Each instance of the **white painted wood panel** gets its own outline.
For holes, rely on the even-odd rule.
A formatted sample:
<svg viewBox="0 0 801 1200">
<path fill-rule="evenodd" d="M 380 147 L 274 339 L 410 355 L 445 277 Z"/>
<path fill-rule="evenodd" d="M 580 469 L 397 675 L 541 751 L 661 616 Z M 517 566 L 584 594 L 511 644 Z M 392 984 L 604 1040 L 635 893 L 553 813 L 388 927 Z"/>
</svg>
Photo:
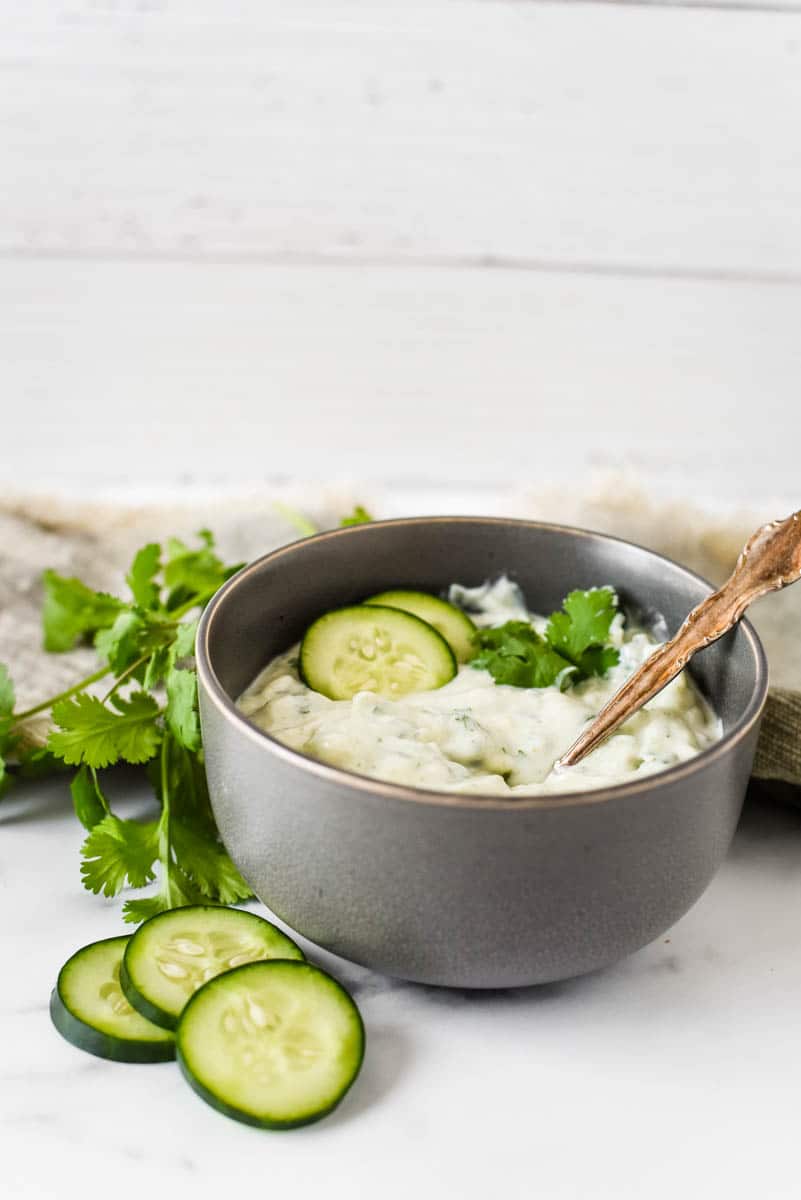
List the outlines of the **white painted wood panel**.
<svg viewBox="0 0 801 1200">
<path fill-rule="evenodd" d="M 473 0 L 230 0 L 143 0 L 44 2 L 5 0 L 0 51 L 0 245 L 18 251 L 115 252 L 136 256 L 349 257 L 360 259 L 573 263 L 602 268 L 801 277 L 801 13 Z"/>
<path fill-rule="evenodd" d="M 756 494 L 796 494 L 798 475 L 801 287 L 473 270 L 187 264 L 5 261 L 0 272 L 0 401 L 3 410 L 0 485 L 67 483 L 85 488 L 104 484 L 190 481 L 204 485 L 291 477 L 306 482 L 353 479 L 475 485 L 583 478 L 587 468 L 633 464 L 657 487 L 665 483 L 748 504 Z"/>
</svg>

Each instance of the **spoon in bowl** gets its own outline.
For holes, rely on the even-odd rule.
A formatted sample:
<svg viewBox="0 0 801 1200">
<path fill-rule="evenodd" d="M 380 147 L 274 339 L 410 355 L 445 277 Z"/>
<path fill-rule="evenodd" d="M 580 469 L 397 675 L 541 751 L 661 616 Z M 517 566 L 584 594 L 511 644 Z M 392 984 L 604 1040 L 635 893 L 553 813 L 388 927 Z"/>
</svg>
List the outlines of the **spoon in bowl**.
<svg viewBox="0 0 801 1200">
<path fill-rule="evenodd" d="M 677 676 L 696 652 L 720 638 L 739 621 L 750 604 L 761 596 L 796 582 L 801 576 L 801 510 L 784 519 L 768 523 L 756 531 L 746 543 L 728 580 L 690 612 L 675 636 L 655 651 L 626 681 L 555 765 L 562 767 L 574 766 Z"/>
</svg>

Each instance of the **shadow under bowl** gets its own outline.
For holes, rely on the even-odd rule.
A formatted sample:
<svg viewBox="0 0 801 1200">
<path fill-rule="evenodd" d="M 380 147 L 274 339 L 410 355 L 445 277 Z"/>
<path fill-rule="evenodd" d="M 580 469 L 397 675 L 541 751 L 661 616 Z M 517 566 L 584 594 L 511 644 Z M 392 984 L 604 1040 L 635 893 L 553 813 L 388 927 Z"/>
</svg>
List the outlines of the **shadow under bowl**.
<svg viewBox="0 0 801 1200">
<path fill-rule="evenodd" d="M 521 584 L 532 610 L 551 611 L 571 589 L 613 584 L 624 606 L 648 618 L 661 613 L 671 634 L 711 587 L 692 572 L 644 548 L 603 535 L 543 523 L 487 518 L 442 517 L 376 522 L 307 538 L 257 560 L 225 584 L 206 608 L 198 631 L 197 658 L 202 729 L 212 806 L 225 846 L 257 895 L 293 929 L 332 952 L 383 972 L 418 982 L 458 987 L 499 988 L 561 980 L 611 964 L 654 939 L 684 914 L 707 887 L 726 854 L 741 811 L 767 688 L 766 657 L 753 629 L 747 621 L 694 659 L 691 672 L 723 722 L 723 739 L 686 763 L 631 783 L 580 793 L 515 799 L 436 792 L 385 783 L 335 768 L 291 750 L 257 728 L 235 708 L 235 700 L 267 662 L 299 639 L 311 621 L 325 611 L 396 586 L 438 592 L 454 581 L 475 585 L 505 572 Z"/>
</svg>

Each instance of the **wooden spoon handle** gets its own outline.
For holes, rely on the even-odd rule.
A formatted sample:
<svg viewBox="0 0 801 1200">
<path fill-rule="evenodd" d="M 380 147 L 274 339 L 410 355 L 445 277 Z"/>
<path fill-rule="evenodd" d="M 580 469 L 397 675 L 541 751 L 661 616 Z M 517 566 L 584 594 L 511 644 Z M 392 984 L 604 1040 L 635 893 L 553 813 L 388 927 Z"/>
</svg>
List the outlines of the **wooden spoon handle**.
<svg viewBox="0 0 801 1200">
<path fill-rule="evenodd" d="M 801 511 L 785 519 L 767 524 L 755 532 L 745 545 L 729 578 L 720 589 L 710 595 L 691 611 L 675 636 L 653 653 L 622 686 L 558 762 L 558 766 L 573 766 L 674 679 L 686 665 L 694 653 L 717 640 L 740 620 L 748 606 L 759 597 L 797 581 L 801 575 Z"/>
</svg>

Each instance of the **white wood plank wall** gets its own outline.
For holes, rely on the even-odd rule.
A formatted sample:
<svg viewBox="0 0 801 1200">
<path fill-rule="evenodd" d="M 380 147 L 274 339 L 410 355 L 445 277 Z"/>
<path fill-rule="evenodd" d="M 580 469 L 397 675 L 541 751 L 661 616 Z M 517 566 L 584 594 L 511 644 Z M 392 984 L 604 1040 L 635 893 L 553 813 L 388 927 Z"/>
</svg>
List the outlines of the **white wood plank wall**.
<svg viewBox="0 0 801 1200">
<path fill-rule="evenodd" d="M 504 481 L 632 461 L 648 474 L 736 497 L 795 488 L 801 362 L 801 3 L 552 3 L 499 0 L 251 0 L 73 0 L 69 3 L 0 0 L 0 394 L 6 434 L 0 444 L 1 482 L 298 476 Z"/>
</svg>

